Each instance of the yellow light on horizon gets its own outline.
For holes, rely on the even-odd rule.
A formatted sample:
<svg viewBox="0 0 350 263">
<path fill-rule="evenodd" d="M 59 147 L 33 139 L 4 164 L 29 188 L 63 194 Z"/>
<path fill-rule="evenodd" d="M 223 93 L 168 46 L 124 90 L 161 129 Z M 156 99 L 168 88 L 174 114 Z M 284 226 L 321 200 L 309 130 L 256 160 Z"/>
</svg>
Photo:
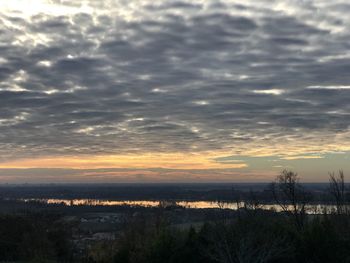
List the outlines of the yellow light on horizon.
<svg viewBox="0 0 350 263">
<path fill-rule="evenodd" d="M 112 168 L 135 169 L 148 169 L 153 168 L 176 169 L 221 169 L 225 168 L 236 169 L 248 167 L 244 162 L 240 163 L 227 164 L 219 163 L 213 160 L 219 156 L 210 156 L 207 154 L 196 154 L 174 153 L 147 153 L 149 154 L 137 155 L 109 155 L 87 156 L 69 156 L 51 157 L 31 158 L 9 161 L 0 163 L 0 168 L 18 168 L 22 169 L 35 168 L 48 168 L 93 169 Z"/>
</svg>

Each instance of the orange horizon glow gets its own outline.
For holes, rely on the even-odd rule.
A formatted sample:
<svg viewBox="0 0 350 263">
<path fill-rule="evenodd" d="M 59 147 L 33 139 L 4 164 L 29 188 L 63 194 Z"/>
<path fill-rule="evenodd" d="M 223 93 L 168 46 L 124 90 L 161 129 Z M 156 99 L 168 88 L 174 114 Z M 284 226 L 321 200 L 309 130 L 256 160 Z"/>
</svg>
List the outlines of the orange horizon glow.
<svg viewBox="0 0 350 263">
<path fill-rule="evenodd" d="M 4 169 L 15 168 L 19 169 L 40 168 L 59 168 L 82 169 L 120 168 L 127 169 L 146 169 L 155 168 L 196 170 L 203 169 L 238 169 L 248 167 L 244 162 L 226 164 L 217 162 L 213 159 L 220 157 L 222 155 L 215 155 L 208 153 L 195 154 L 173 153 L 147 153 L 149 154 L 137 155 L 108 155 L 86 156 L 62 156 L 52 157 L 30 158 L 16 160 L 0 163 L 0 168 Z"/>
</svg>

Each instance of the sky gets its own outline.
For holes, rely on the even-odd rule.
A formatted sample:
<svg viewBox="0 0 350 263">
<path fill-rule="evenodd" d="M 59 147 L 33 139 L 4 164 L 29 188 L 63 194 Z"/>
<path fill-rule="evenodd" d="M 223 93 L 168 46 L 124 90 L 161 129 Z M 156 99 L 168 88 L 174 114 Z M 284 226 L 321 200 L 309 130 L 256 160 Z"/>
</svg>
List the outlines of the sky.
<svg viewBox="0 0 350 263">
<path fill-rule="evenodd" d="M 0 9 L 0 183 L 35 183 L 182 182 L 269 182 L 284 169 L 290 169 L 299 173 L 303 182 L 328 182 L 328 173 L 340 169 L 350 172 L 350 15 L 349 1 L 332 0 L 261 0 L 257 1 L 213 0 L 98 0 L 1 0 Z"/>
</svg>

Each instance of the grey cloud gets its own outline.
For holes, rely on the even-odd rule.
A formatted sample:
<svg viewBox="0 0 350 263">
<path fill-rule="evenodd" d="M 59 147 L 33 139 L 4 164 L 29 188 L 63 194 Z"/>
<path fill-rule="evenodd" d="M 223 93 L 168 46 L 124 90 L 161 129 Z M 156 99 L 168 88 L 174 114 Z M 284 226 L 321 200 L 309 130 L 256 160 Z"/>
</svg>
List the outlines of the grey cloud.
<svg viewBox="0 0 350 263">
<path fill-rule="evenodd" d="M 2 158 L 52 154 L 117 153 L 152 151 L 194 151 L 221 149 L 228 147 L 237 152 L 242 151 L 252 146 L 248 142 L 260 146 L 271 143 L 273 137 L 282 141 L 285 137 L 302 139 L 303 133 L 316 134 L 327 143 L 330 137 L 339 132 L 346 132 L 350 123 L 348 102 L 350 90 L 310 90 L 305 88 L 314 85 L 349 85 L 349 57 L 338 57 L 349 49 L 349 32 L 346 26 L 349 22 L 345 17 L 336 16 L 331 12 L 342 13 L 343 3 L 331 3 L 331 9 L 321 8 L 318 13 L 307 13 L 307 3 L 284 2 L 305 11 L 292 13 L 275 10 L 273 2 L 262 7 L 250 1 L 245 5 L 233 5 L 225 1 L 204 4 L 200 2 L 166 1 L 160 5 L 136 3 L 139 10 L 133 10 L 125 1 L 125 12 L 132 12 L 129 17 L 113 13 L 121 7 L 116 4 L 91 1 L 89 5 L 104 12 L 100 14 L 79 13 L 70 15 L 52 16 L 44 13 L 27 19 L 1 14 L 1 18 L 10 24 L 0 36 L 1 58 L 6 62 L 0 62 L 0 139 Z M 254 94 L 253 90 L 281 89 L 286 92 L 276 96 L 269 94 Z M 58 5 L 80 6 L 81 5 L 58 1 Z M 340 33 L 332 33 L 332 27 L 344 28 Z M 26 75 L 15 78 L 21 69 Z M 328 23 L 329 28 L 320 26 L 322 21 Z M 318 1 L 308 6 L 316 9 Z M 341 108 L 342 114 L 335 113 Z"/>
</svg>

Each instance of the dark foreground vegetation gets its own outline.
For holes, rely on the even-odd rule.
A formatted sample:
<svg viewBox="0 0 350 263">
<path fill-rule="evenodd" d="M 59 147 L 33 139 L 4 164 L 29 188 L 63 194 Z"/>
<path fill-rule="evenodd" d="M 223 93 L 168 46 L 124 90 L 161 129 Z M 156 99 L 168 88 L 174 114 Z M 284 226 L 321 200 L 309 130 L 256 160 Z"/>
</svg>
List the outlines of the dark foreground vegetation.
<svg viewBox="0 0 350 263">
<path fill-rule="evenodd" d="M 239 193 L 232 197 L 240 208 L 236 211 L 225 209 L 209 209 L 205 211 L 195 211 L 174 206 L 163 206 L 156 208 L 125 208 L 119 213 L 120 217 L 109 222 L 111 231 L 97 233 L 91 238 L 87 238 L 95 225 L 88 221 L 92 213 L 85 214 L 79 218 L 55 209 L 41 209 L 29 212 L 25 210 L 1 214 L 0 219 L 0 262 L 64 262 L 109 263 L 140 263 L 187 262 L 260 263 L 291 262 L 309 263 L 336 262 L 342 263 L 350 262 L 350 229 L 349 192 L 344 181 L 343 173 L 330 174 L 329 195 L 333 197 L 334 210 L 311 215 L 308 207 L 312 202 L 312 197 L 304 187 L 299 183 L 297 174 L 284 170 L 268 188 L 280 208 L 280 212 L 265 209 L 253 191 L 248 198 L 245 194 L 243 200 Z"/>
</svg>

